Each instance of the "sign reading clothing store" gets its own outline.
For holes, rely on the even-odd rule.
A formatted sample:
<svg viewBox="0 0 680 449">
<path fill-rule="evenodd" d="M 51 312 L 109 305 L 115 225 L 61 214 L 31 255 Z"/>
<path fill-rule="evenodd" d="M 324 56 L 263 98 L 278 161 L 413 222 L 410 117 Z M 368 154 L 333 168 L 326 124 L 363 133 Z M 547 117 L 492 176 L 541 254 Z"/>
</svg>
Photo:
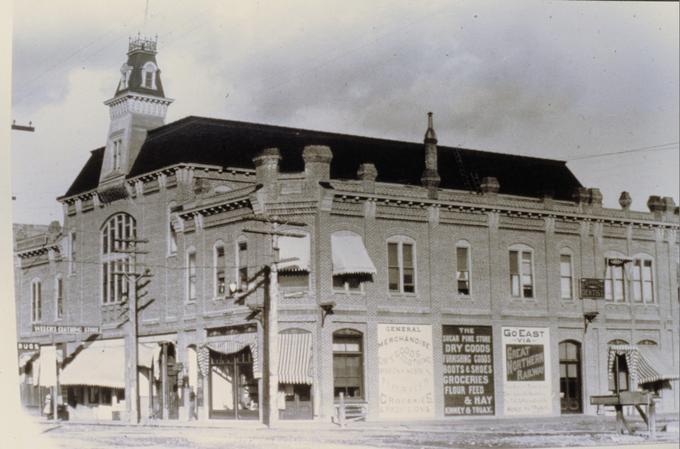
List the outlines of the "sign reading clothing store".
<svg viewBox="0 0 680 449">
<path fill-rule="evenodd" d="M 444 414 L 448 416 L 471 415 L 493 415 L 495 411 L 495 405 L 493 363 L 492 326 L 473 326 L 443 325 L 442 334 L 443 346 L 443 377 L 444 399 Z"/>
<path fill-rule="evenodd" d="M 421 419 L 435 417 L 434 396 L 432 330 L 430 325 L 382 324 L 378 324 L 379 411 L 379 416 L 384 419 Z"/>
<path fill-rule="evenodd" d="M 530 415 L 548 415 L 552 413 L 552 389 L 550 367 L 550 345 L 549 328 L 525 327 L 502 327 L 503 358 L 504 400 L 504 414 L 509 416 Z"/>
</svg>

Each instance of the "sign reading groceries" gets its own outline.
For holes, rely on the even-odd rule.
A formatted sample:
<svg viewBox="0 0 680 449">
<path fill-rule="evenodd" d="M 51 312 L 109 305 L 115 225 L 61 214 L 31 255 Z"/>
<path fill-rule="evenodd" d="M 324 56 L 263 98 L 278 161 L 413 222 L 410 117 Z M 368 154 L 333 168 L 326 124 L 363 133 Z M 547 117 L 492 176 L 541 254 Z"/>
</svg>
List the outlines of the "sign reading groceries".
<svg viewBox="0 0 680 449">
<path fill-rule="evenodd" d="M 549 328 L 525 327 L 502 327 L 503 354 L 504 404 L 504 414 L 509 416 L 530 415 L 548 415 L 552 413 L 552 387 L 550 371 L 550 347 Z"/>
<path fill-rule="evenodd" d="M 33 333 L 42 334 L 77 334 L 96 333 L 100 333 L 100 326 L 89 326 L 67 325 L 45 325 L 33 324 L 32 329 Z"/>
</svg>

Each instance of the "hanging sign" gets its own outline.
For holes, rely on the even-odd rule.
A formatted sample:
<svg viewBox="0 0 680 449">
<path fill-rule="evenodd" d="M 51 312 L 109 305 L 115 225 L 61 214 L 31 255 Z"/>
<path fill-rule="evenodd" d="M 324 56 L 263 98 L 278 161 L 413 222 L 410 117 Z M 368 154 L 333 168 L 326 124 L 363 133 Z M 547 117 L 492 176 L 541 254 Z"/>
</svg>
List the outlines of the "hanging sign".
<svg viewBox="0 0 680 449">
<path fill-rule="evenodd" d="M 492 326 L 473 326 L 443 325 L 442 333 L 443 347 L 443 377 L 444 399 L 444 414 L 448 416 L 469 415 L 495 415 L 494 373 L 492 337 Z"/>
<path fill-rule="evenodd" d="M 432 330 L 430 325 L 378 324 L 379 416 L 384 419 L 429 419 L 435 416 L 432 339 Z"/>
<path fill-rule="evenodd" d="M 550 370 L 550 347 L 549 328 L 525 327 L 502 327 L 503 356 L 504 402 L 504 414 L 509 416 L 528 415 L 550 415 L 552 411 L 552 386 Z"/>
</svg>

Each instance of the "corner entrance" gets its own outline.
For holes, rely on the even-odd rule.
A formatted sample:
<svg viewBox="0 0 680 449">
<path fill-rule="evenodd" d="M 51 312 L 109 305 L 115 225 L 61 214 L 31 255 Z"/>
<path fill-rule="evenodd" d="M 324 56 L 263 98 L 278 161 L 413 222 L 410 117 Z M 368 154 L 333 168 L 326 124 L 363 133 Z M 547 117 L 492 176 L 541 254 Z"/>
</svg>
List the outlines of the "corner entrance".
<svg viewBox="0 0 680 449">
<path fill-rule="evenodd" d="M 560 383 L 561 413 L 565 414 L 574 413 L 582 413 L 582 398 L 581 355 L 581 344 L 575 341 L 568 340 L 559 343 Z"/>
</svg>

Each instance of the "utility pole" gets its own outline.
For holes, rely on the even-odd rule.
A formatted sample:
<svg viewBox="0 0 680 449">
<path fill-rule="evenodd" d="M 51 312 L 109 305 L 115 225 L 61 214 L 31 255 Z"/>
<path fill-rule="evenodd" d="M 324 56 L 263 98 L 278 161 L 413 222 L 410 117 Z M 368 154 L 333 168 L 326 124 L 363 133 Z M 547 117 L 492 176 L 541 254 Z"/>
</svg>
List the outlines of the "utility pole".
<svg viewBox="0 0 680 449">
<path fill-rule="evenodd" d="M 278 303 L 279 297 L 278 274 L 278 264 L 293 259 L 280 260 L 278 241 L 280 236 L 303 238 L 305 234 L 278 230 L 281 221 L 275 218 L 258 220 L 272 223 L 272 229 L 267 231 L 256 229 L 244 229 L 244 232 L 271 236 L 272 260 L 265 272 L 267 277 L 263 311 L 264 316 L 263 327 L 265 344 L 264 353 L 264 363 L 266 367 L 264 371 L 264 384 L 266 409 L 263 418 L 265 424 L 269 427 L 275 426 L 279 419 L 278 412 L 278 361 L 279 357 L 278 324 Z M 305 226 L 305 223 L 289 222 L 282 222 L 288 225 L 295 226 Z"/>
<path fill-rule="evenodd" d="M 126 381 L 125 395 L 126 407 L 130 423 L 135 424 L 139 423 L 140 418 L 139 399 L 138 364 L 138 339 L 137 300 L 138 298 L 137 291 L 139 287 L 137 283 L 139 279 L 151 276 L 148 269 L 143 273 L 136 273 L 136 257 L 132 257 L 146 252 L 137 249 L 137 244 L 149 242 L 145 239 L 133 239 L 115 239 L 114 241 L 119 243 L 125 248 L 116 250 L 115 252 L 130 255 L 130 264 L 131 272 L 114 272 L 113 275 L 125 276 L 130 286 L 130 279 L 132 286 L 128 288 L 128 331 L 125 335 Z"/>
</svg>

